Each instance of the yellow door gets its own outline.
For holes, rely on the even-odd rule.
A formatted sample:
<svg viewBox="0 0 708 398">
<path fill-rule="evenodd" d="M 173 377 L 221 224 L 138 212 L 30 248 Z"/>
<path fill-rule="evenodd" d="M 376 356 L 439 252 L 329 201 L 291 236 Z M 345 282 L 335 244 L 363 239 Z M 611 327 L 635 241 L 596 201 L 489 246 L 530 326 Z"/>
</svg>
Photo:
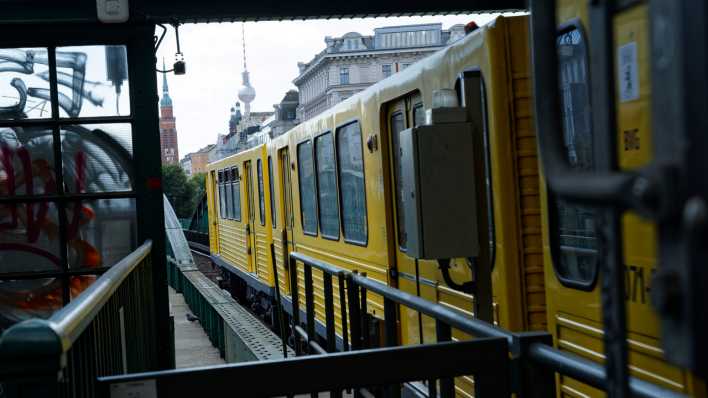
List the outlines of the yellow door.
<svg viewBox="0 0 708 398">
<path fill-rule="evenodd" d="M 256 262 L 255 257 L 256 256 L 255 247 L 255 212 L 253 180 L 253 173 L 251 161 L 244 161 L 244 168 L 245 190 L 247 201 L 246 209 L 248 216 L 247 222 L 245 224 L 247 239 L 248 271 L 253 273 Z"/>
<path fill-rule="evenodd" d="M 419 261 L 408 256 L 406 252 L 407 240 L 402 212 L 403 210 L 400 196 L 401 190 L 399 175 L 401 171 L 400 156 L 399 133 L 404 130 L 422 123 L 424 119 L 423 109 L 419 93 L 396 101 L 389 104 L 386 123 L 388 133 L 388 140 L 390 167 L 390 180 L 392 196 L 392 224 L 394 232 L 391 236 L 390 241 L 398 277 L 397 284 L 400 289 L 434 302 L 438 302 L 436 277 L 437 267 L 436 262 L 423 260 Z M 435 341 L 435 324 L 433 320 L 425 316 L 421 316 L 418 312 L 401 307 L 401 332 L 403 344 L 412 344 Z"/>
<path fill-rule="evenodd" d="M 216 170 L 211 170 L 209 176 L 207 183 L 208 183 L 208 191 L 210 200 L 209 207 L 209 222 L 210 244 L 210 250 L 214 253 L 218 252 L 219 244 L 218 220 L 219 218 L 218 210 L 219 208 L 218 203 L 219 199 L 217 195 L 218 188 L 216 174 Z"/>
<path fill-rule="evenodd" d="M 284 254 L 283 255 L 286 260 L 289 253 L 295 250 L 295 244 L 293 230 L 294 219 L 293 214 L 292 189 L 291 182 L 291 172 L 288 148 L 286 147 L 279 150 L 278 155 L 280 199 L 279 197 L 280 211 L 283 216 L 284 221 L 281 230 L 281 238 L 284 248 Z M 289 273 L 284 269 L 281 286 L 285 286 L 285 292 L 290 293 Z"/>
</svg>

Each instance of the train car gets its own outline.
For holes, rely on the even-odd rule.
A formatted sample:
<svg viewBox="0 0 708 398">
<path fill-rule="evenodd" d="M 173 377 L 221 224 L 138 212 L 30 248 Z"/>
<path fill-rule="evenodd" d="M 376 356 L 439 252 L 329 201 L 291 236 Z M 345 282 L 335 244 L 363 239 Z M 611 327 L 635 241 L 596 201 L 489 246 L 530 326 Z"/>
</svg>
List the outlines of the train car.
<svg viewBox="0 0 708 398">
<path fill-rule="evenodd" d="M 557 46 L 560 80 L 561 116 L 568 161 L 577 169 L 594 170 L 599 164 L 608 164 L 607 143 L 614 141 L 618 149 L 618 166 L 622 169 L 635 169 L 649 162 L 653 153 L 650 117 L 650 103 L 652 95 L 650 76 L 650 50 L 648 2 L 638 1 L 614 13 L 612 18 L 615 34 L 610 47 L 616 56 L 616 103 L 617 129 L 606 132 L 607 136 L 596 136 L 592 127 L 590 48 L 589 30 L 598 28 L 590 25 L 588 1 L 560 0 L 555 3 L 558 28 Z M 600 211 L 592 208 L 560 202 L 547 193 L 544 185 L 542 195 L 545 271 L 547 295 L 548 326 L 557 347 L 594 361 L 603 361 L 603 331 L 599 274 L 601 245 L 599 241 Z M 656 384 L 695 396 L 705 396 L 705 386 L 689 373 L 668 364 L 664 359 L 660 343 L 659 322 L 650 302 L 650 283 L 657 264 L 656 231 L 654 225 L 633 214 L 626 214 L 622 220 L 624 255 L 629 364 L 631 374 Z M 603 396 L 601 392 L 566 376 L 558 379 L 559 395 L 572 397 Z"/>
<path fill-rule="evenodd" d="M 248 239 L 248 228 L 258 229 L 258 222 L 245 221 L 254 207 L 265 215 L 274 249 L 279 286 L 287 304 L 290 300 L 289 270 L 285 263 L 289 251 L 297 251 L 345 269 L 358 271 L 376 280 L 495 323 L 512 330 L 544 330 L 546 326 L 537 162 L 531 110 L 527 16 L 501 17 L 446 48 L 376 84 L 267 143 L 267 154 L 261 146 L 209 165 L 212 228 L 211 247 L 219 264 L 249 289 L 265 293 L 274 284 L 255 265 L 264 257 L 248 248 L 258 244 Z M 428 123 L 426 114 L 435 106 L 433 97 L 450 92 L 474 134 L 475 149 L 465 164 L 476 171 L 476 206 L 479 255 L 473 258 L 458 258 L 445 261 L 417 260 L 407 254 L 401 202 L 399 132 Z M 400 309 L 400 340 L 407 345 L 436 340 L 435 323 L 412 310 Z M 252 181 L 246 162 L 255 162 L 254 155 L 269 167 L 261 180 L 267 192 L 259 206 L 252 206 L 254 187 L 230 188 L 240 181 Z M 480 312 L 473 287 L 486 266 L 494 295 L 485 315 Z M 381 299 L 370 295 L 368 309 L 373 318 L 371 338 L 375 345 L 381 334 L 376 321 L 384 319 Z M 249 203 L 241 209 L 244 221 L 229 219 L 228 203 L 235 202 L 231 192 L 241 192 Z M 321 322 L 325 319 L 321 273 L 314 271 L 317 320 Z M 465 395 L 471 390 L 471 379 L 457 381 L 458 393 Z M 341 333 L 338 292 L 335 288 L 336 328 Z M 215 211 L 225 201 L 226 220 L 223 211 Z M 303 284 L 302 272 L 298 273 L 299 285 Z"/>
<path fill-rule="evenodd" d="M 226 283 L 234 295 L 251 304 L 254 311 L 260 314 L 272 315 L 271 307 L 274 283 L 270 245 L 272 241 L 272 233 L 270 207 L 271 194 L 266 145 L 262 144 L 255 147 L 225 158 L 209 165 L 206 181 L 210 223 L 210 249 L 213 261 L 222 268 L 230 271 L 225 273 Z"/>
</svg>

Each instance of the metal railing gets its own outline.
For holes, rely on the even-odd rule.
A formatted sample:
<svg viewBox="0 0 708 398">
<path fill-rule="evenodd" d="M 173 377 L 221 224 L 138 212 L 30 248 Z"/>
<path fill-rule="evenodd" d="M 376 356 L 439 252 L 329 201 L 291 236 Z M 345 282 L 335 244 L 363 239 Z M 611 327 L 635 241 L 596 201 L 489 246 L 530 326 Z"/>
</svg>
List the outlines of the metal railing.
<svg viewBox="0 0 708 398">
<path fill-rule="evenodd" d="M 156 334 L 152 301 L 151 253 L 152 243 L 148 241 L 107 271 L 67 305 L 53 314 L 49 319 L 32 319 L 23 321 L 5 330 L 0 339 L 0 397 L 95 397 L 95 380 L 99 376 L 138 372 L 157 368 Z"/>
<path fill-rule="evenodd" d="M 439 343 L 451 341 L 453 328 L 476 338 L 497 338 L 505 341 L 508 350 L 504 355 L 511 359 L 506 370 L 511 376 L 509 391 L 523 397 L 552 397 L 556 395 L 555 373 L 568 376 L 601 390 L 606 390 L 608 378 L 604 367 L 600 364 L 552 347 L 552 336 L 545 332 L 511 332 L 486 322 L 472 318 L 458 310 L 420 298 L 376 281 L 356 272 L 348 271 L 300 253 L 291 252 L 289 265 L 292 307 L 292 329 L 296 339 L 305 343 L 296 342 L 296 351 L 299 355 L 305 351 L 318 354 L 334 351 L 339 337 L 343 350 L 355 350 L 372 347 L 368 333 L 371 316 L 367 311 L 367 296 L 374 293 L 384 299 L 384 344 L 389 347 L 398 346 L 398 319 L 399 307 L 404 306 L 433 318 L 436 323 L 436 336 Z M 316 332 L 315 306 L 312 267 L 322 271 L 325 317 L 323 338 L 326 348 L 320 346 Z M 632 396 L 648 398 L 671 397 L 677 398 L 686 396 L 656 385 L 630 376 L 629 387 Z M 451 379 L 442 379 L 438 390 L 435 382 L 428 382 L 428 396 L 455 397 L 455 388 Z M 336 336 L 332 286 L 333 277 L 338 281 L 339 296 L 341 312 L 341 337 Z M 303 271 L 305 306 L 305 329 L 299 324 L 301 315 L 298 280 L 298 262 L 302 263 Z M 372 362 L 364 368 L 369 374 L 388 369 Z M 477 386 L 485 381 L 476 376 L 475 381 L 476 396 L 480 396 Z M 387 394 L 396 396 L 401 389 L 391 390 Z M 470 351 L 471 358 L 477 354 Z"/>
<path fill-rule="evenodd" d="M 449 378 L 473 373 L 486 382 L 478 388 L 481 397 L 508 397 L 508 374 L 505 370 L 508 360 L 506 354 L 506 342 L 498 337 L 471 341 L 365 350 L 269 361 L 224 365 L 200 368 L 185 369 L 100 378 L 98 382 L 98 396 L 108 396 L 112 391 L 116 396 L 183 397 L 203 396 L 208 391 L 231 391 L 234 396 L 253 397 L 270 397 L 329 391 L 332 397 L 346 387 L 357 391 L 361 388 L 373 389 L 377 386 L 384 386 L 432 378 Z"/>
</svg>

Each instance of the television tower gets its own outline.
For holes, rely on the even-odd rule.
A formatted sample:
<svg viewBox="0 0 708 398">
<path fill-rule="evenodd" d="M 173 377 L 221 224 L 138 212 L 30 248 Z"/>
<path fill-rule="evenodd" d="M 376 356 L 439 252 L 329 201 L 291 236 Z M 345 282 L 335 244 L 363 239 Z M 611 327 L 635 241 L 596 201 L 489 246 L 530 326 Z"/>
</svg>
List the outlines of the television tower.
<svg viewBox="0 0 708 398">
<path fill-rule="evenodd" d="M 250 85 L 249 73 L 247 69 L 246 44 L 245 39 L 245 23 L 242 23 L 242 39 L 243 61 L 242 84 L 238 91 L 238 98 L 244 105 L 244 111 L 243 118 L 247 123 L 250 119 L 250 104 L 255 98 L 256 94 L 255 89 Z"/>
</svg>

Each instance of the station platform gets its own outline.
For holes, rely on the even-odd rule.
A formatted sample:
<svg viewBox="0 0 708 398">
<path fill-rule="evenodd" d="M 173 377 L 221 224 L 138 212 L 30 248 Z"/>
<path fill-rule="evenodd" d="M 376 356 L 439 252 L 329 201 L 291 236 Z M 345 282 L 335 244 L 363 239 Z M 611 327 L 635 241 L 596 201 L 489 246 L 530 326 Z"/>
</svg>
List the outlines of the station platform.
<svg viewBox="0 0 708 398">
<path fill-rule="evenodd" d="M 182 368 L 215 365 L 226 364 L 225 360 L 221 358 L 219 350 L 213 346 L 207 335 L 200 325 L 199 321 L 195 319 L 191 310 L 186 303 L 182 294 L 178 293 L 171 287 L 169 287 L 169 299 L 171 312 L 174 318 L 175 358 L 176 368 Z"/>
</svg>

